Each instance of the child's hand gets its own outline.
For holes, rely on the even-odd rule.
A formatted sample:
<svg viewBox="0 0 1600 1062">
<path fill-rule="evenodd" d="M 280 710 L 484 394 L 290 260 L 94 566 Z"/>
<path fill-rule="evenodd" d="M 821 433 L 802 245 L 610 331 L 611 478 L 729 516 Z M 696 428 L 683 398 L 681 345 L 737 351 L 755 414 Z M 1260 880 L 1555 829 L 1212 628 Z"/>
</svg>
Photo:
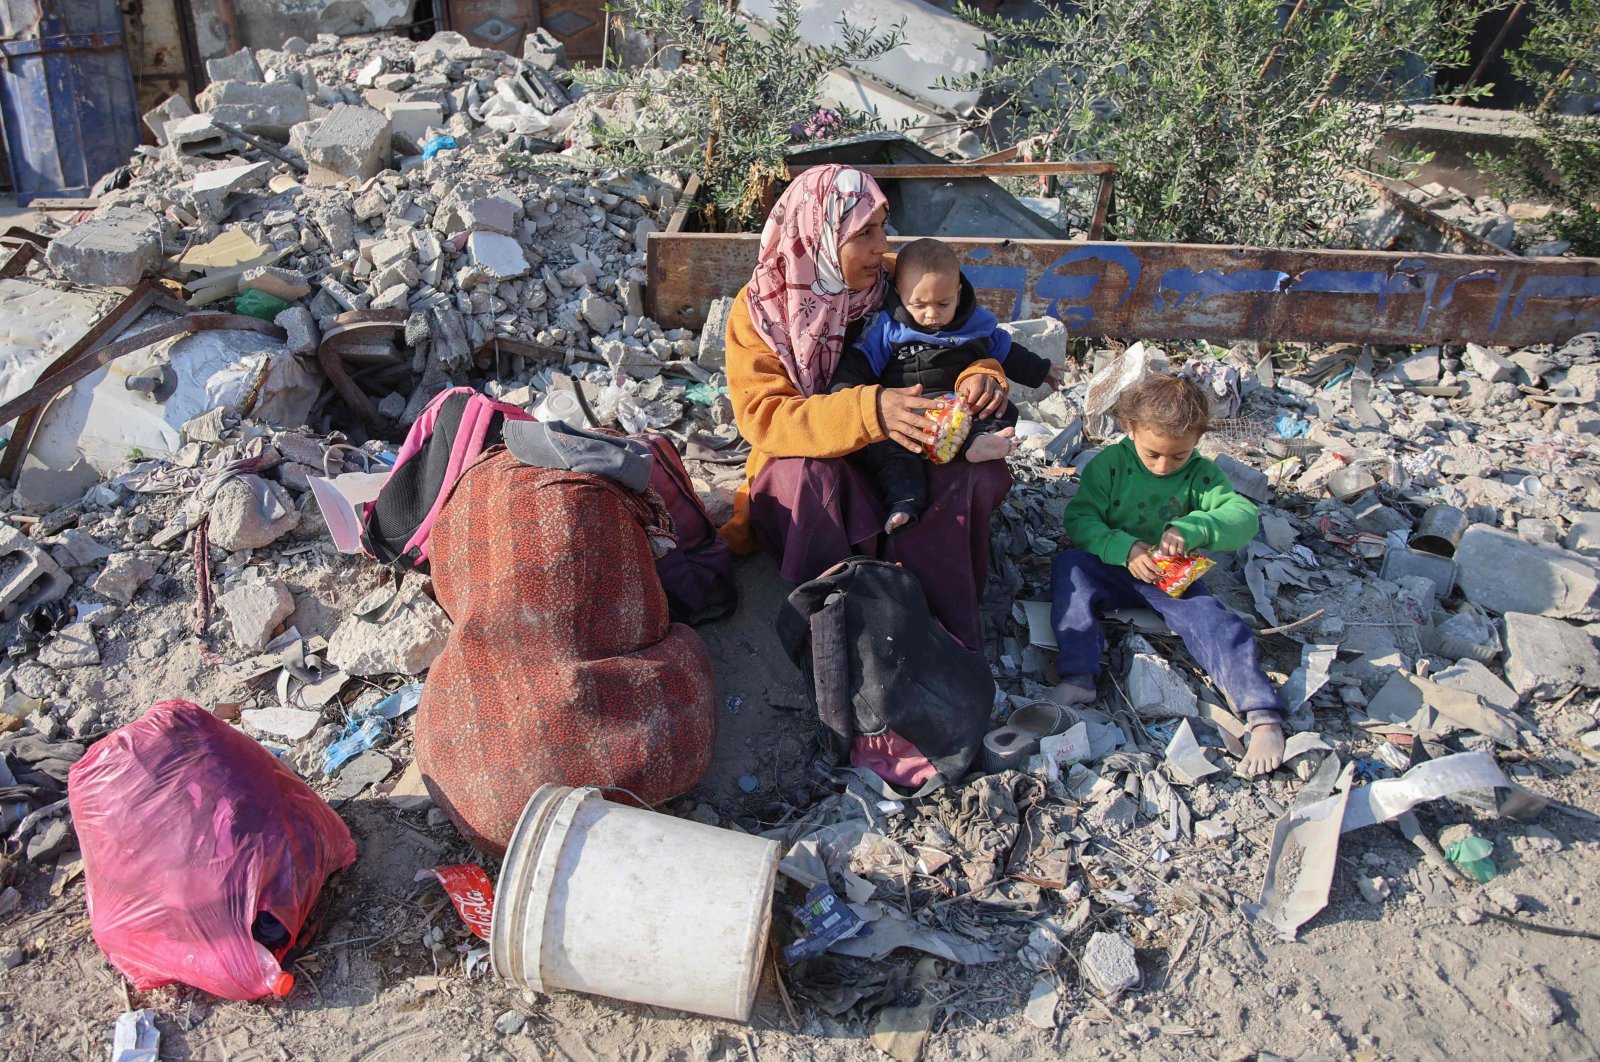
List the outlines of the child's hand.
<svg viewBox="0 0 1600 1062">
<path fill-rule="evenodd" d="M 1045 385 L 1052 391 L 1058 390 L 1064 385 L 1065 379 L 1064 365 L 1052 364 L 1047 374 Z"/>
<path fill-rule="evenodd" d="M 980 373 L 972 375 L 961 381 L 956 391 L 965 398 L 974 416 L 979 419 L 997 416 L 1005 409 L 1007 398 L 1007 388 L 994 377 Z"/>
<path fill-rule="evenodd" d="M 1183 535 L 1175 529 L 1168 528 L 1162 536 L 1156 550 L 1156 556 L 1163 558 L 1181 557 L 1186 555 L 1188 551 Z"/>
<path fill-rule="evenodd" d="M 1133 576 L 1142 581 L 1153 584 L 1159 581 L 1163 574 L 1151 553 L 1151 548 L 1147 543 L 1139 542 L 1134 545 L 1130 551 L 1127 566 Z"/>
</svg>

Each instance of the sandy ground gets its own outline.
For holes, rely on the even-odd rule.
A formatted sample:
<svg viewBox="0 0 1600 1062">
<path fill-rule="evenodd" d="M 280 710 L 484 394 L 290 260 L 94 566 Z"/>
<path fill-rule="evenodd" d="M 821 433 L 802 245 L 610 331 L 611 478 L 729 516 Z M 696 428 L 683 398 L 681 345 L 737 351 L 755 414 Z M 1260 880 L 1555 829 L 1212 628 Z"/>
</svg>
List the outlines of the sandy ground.
<svg viewBox="0 0 1600 1062">
<path fill-rule="evenodd" d="M 1021 1015 L 1034 975 L 1015 963 L 946 969 L 930 989 L 942 1001 L 924 1058 L 931 1060 L 1069 1057 L 1243 1059 L 1262 1051 L 1288 1058 L 1498 1059 L 1600 1057 L 1594 1011 L 1600 992 L 1596 941 L 1545 935 L 1490 921 L 1463 925 L 1457 907 L 1491 907 L 1488 889 L 1516 894 L 1532 922 L 1594 931 L 1592 882 L 1600 875 L 1600 827 L 1553 810 L 1539 822 L 1557 842 L 1513 822 L 1481 822 L 1505 873 L 1490 885 L 1424 901 L 1415 848 L 1382 825 L 1346 837 L 1330 906 L 1291 944 L 1270 939 L 1235 912 L 1187 914 L 1193 935 L 1138 952 L 1144 984 L 1111 1008 L 1076 990 L 1053 1032 L 1030 1027 Z M 528 995 L 486 974 L 465 978 L 459 954 L 471 940 L 436 886 L 412 882 L 417 869 L 474 858 L 452 829 L 368 796 L 341 808 L 358 841 L 360 859 L 326 896 L 325 928 L 298 967 L 299 986 L 281 1003 L 228 1003 L 182 988 L 129 993 L 90 939 L 80 879 L 53 900 L 49 874 L 23 869 L 24 907 L 0 926 L 0 947 L 24 946 L 28 961 L 0 975 L 0 1057 L 15 1060 L 104 1058 L 116 1015 L 129 1004 L 157 1011 L 164 1059 L 253 1060 L 565 1059 L 598 1060 L 874 1059 L 865 1022 L 828 1019 L 800 1003 L 792 1019 L 768 970 L 754 1017 L 747 1027 L 570 993 Z M 707 801 L 726 819 L 761 816 L 763 806 L 795 784 L 811 759 L 811 726 L 799 677 L 778 646 L 770 622 L 786 590 L 767 560 L 740 561 L 743 602 L 735 617 L 702 630 L 718 666 L 722 715 L 714 763 L 704 785 L 675 804 L 679 812 Z M 136 655 L 104 682 L 109 718 L 128 718 L 184 680 L 198 697 L 225 685 L 181 642 L 142 665 Z M 1225 856 L 1190 845 L 1160 875 L 1211 881 L 1253 898 L 1270 825 L 1254 825 Z M 1554 1026 L 1533 1025 L 1508 1003 L 1508 985 L 1531 973 L 1553 988 L 1563 1012 Z M 1590 768 L 1537 789 L 1600 814 Z M 158 631 L 183 621 L 186 596 L 176 588 L 128 621 Z M 1385 876 L 1395 894 L 1379 906 L 1363 900 L 1354 882 L 1359 873 Z M 330 601 L 361 586 L 309 570 L 301 585 L 322 584 Z M 507 1010 L 526 1016 L 524 1028 L 508 1036 L 495 1027 Z M 443 929 L 443 950 L 433 953 L 422 941 L 433 926 Z M 386 750 L 403 762 L 411 750 L 406 736 Z M 748 796 L 736 783 L 746 773 L 760 782 Z"/>
</svg>

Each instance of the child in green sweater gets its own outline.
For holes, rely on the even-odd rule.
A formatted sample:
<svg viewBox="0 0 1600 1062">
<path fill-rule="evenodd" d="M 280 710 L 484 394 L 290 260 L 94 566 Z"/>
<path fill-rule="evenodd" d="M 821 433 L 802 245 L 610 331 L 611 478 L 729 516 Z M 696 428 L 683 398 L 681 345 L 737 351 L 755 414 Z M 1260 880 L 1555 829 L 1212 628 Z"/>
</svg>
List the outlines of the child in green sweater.
<svg viewBox="0 0 1600 1062">
<path fill-rule="evenodd" d="M 1058 642 L 1057 668 L 1062 680 L 1054 698 L 1066 704 L 1093 702 L 1105 639 L 1098 615 L 1107 610 L 1144 605 L 1159 612 L 1251 729 L 1251 741 L 1240 771 L 1249 776 L 1269 772 L 1281 765 L 1285 743 L 1278 697 L 1258 664 L 1254 633 L 1198 581 L 1176 599 L 1155 585 L 1163 576 L 1157 560 L 1182 557 L 1199 550 L 1234 551 L 1256 535 L 1260 519 L 1255 505 L 1235 492 L 1218 465 L 1195 452 L 1209 420 L 1206 396 L 1192 380 L 1156 374 L 1134 385 L 1117 404 L 1116 414 L 1128 435 L 1093 459 L 1083 471 L 1078 492 L 1065 509 L 1064 528 L 1077 548 L 1060 553 L 1054 561 L 1052 619 Z"/>
</svg>

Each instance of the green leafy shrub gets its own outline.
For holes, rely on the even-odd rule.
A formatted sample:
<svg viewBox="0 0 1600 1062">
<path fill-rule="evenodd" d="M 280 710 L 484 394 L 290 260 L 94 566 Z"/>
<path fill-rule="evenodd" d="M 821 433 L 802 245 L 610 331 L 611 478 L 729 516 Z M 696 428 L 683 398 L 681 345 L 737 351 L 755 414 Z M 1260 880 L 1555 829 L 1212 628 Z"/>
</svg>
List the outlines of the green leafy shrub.
<svg viewBox="0 0 1600 1062">
<path fill-rule="evenodd" d="M 1014 137 L 1038 137 L 1037 157 L 1064 160 L 1100 159 L 1118 162 L 1116 239 L 1279 245 L 1327 245 L 1340 221 L 1370 203 L 1371 191 L 1345 179 L 1350 171 L 1397 176 L 1412 159 L 1383 156 L 1377 147 L 1381 134 L 1403 122 L 1407 104 L 1433 99 L 1432 73 L 1464 63 L 1469 29 L 1492 0 L 1439 3 L 1434 0 L 1307 0 L 1290 22 L 1289 6 L 1272 0 L 1086 0 L 1048 10 L 1035 21 L 1014 22 L 962 5 L 957 13 L 989 34 L 993 68 L 948 82 L 951 87 L 986 90 Z"/>
<path fill-rule="evenodd" d="M 782 156 L 795 140 L 844 135 L 875 126 L 875 115 L 819 111 L 816 99 L 825 75 L 840 64 L 871 61 L 899 45 L 899 29 L 883 34 L 843 24 L 841 45 L 822 49 L 805 42 L 799 31 L 800 15 L 797 0 L 778 0 L 776 24 L 765 34 L 737 15 L 735 0 L 627 0 L 620 9 L 629 24 L 654 41 L 661 64 L 637 69 L 587 69 L 574 75 L 593 92 L 617 94 L 635 108 L 639 122 L 633 128 L 609 127 L 599 131 L 593 151 L 601 160 L 623 167 L 652 168 L 663 163 L 659 152 L 640 145 L 639 130 L 648 130 L 650 144 L 695 145 L 694 157 L 685 161 L 700 172 L 715 212 L 712 224 L 727 228 L 750 224 L 760 212 L 762 193 L 781 172 Z"/>
<path fill-rule="evenodd" d="M 1529 9 L 1530 34 L 1507 58 L 1516 76 L 1534 89 L 1537 103 L 1529 109 L 1535 136 L 1528 149 L 1512 157 L 1478 156 L 1474 160 L 1485 170 L 1495 191 L 1502 197 L 1554 204 L 1555 212 L 1528 227 L 1538 238 L 1569 241 L 1573 254 L 1600 255 L 1600 117 L 1561 114 L 1555 109 L 1563 92 L 1586 82 L 1592 89 L 1600 80 L 1600 0 L 1535 0 Z"/>
</svg>

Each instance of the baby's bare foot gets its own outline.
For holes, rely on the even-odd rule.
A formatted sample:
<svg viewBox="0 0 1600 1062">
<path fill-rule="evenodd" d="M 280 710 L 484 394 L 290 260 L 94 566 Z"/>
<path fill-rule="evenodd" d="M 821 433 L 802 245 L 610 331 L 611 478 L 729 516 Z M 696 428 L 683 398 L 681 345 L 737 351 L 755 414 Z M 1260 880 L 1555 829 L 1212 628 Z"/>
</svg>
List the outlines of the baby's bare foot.
<svg viewBox="0 0 1600 1062">
<path fill-rule="evenodd" d="M 891 534 L 911 523 L 911 517 L 908 513 L 902 512 L 892 512 L 885 525 L 885 533 Z"/>
<path fill-rule="evenodd" d="M 1015 433 L 1013 428 L 1008 427 L 998 432 L 981 435 L 972 441 L 967 450 L 966 459 L 972 462 L 978 462 L 1003 459 L 1011 453 L 1015 442 L 1014 437 Z"/>
<path fill-rule="evenodd" d="M 1240 764 L 1237 773 L 1245 777 L 1253 777 L 1271 772 L 1282 764 L 1285 751 L 1285 737 L 1282 727 L 1275 723 L 1256 725 L 1251 729 L 1249 745 L 1246 755 Z"/>
</svg>

